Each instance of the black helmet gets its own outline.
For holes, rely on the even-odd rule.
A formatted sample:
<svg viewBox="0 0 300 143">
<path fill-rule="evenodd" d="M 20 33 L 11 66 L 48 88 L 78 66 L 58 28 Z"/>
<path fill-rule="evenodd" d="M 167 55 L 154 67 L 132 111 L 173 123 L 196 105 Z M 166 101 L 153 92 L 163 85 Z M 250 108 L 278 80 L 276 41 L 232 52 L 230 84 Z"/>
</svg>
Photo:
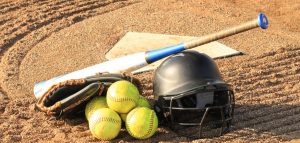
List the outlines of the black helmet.
<svg viewBox="0 0 300 143">
<path fill-rule="evenodd" d="M 224 82 L 221 76 L 217 66 L 213 60 L 209 56 L 193 51 L 185 51 L 168 58 L 159 66 L 155 72 L 153 84 L 153 91 L 155 98 L 155 109 L 158 115 L 167 122 L 169 126 L 177 131 L 176 127 L 182 127 L 199 125 L 200 134 L 194 135 L 189 134 L 188 136 L 193 137 L 202 137 L 217 136 L 209 132 L 216 132 L 220 135 L 228 130 L 231 124 L 234 106 L 234 98 L 233 91 L 230 85 Z M 203 135 L 205 129 L 209 129 L 208 135 Z M 189 128 L 189 133 L 192 131 Z"/>
</svg>

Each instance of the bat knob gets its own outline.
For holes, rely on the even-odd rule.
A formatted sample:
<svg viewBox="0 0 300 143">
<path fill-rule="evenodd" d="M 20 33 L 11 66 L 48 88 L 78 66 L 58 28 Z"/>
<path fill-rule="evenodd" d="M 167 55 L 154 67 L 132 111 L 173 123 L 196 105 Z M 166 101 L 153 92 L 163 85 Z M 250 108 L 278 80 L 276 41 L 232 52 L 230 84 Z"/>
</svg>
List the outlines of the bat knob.
<svg viewBox="0 0 300 143">
<path fill-rule="evenodd" d="M 268 20 L 265 14 L 261 13 L 259 13 L 258 18 L 258 22 L 259 26 L 263 29 L 267 29 L 268 25 Z"/>
</svg>

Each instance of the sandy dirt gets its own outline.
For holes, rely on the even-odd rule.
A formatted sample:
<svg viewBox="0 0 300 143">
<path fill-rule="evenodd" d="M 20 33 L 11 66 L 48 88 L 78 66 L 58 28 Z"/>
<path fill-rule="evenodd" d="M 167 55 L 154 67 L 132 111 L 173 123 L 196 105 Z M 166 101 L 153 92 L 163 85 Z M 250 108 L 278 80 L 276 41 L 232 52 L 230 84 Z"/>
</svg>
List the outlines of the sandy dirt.
<svg viewBox="0 0 300 143">
<path fill-rule="evenodd" d="M 264 31 L 256 29 L 221 40 L 219 41 L 246 54 L 245 55 L 216 60 L 224 79 L 235 87 L 236 103 L 234 123 L 231 131 L 223 136 L 211 139 L 200 139 L 194 140 L 180 136 L 165 127 L 159 127 L 158 131 L 152 138 L 138 142 L 177 142 L 181 141 L 198 142 L 300 142 L 300 19 L 300 0 L 275 0 L 271 1 L 241 0 L 212 0 L 208 1 L 192 0 L 65 0 L 1 0 L 0 5 L 0 142 L 101 142 L 90 135 L 86 121 L 82 118 L 59 120 L 34 110 L 35 99 L 32 92 L 34 83 L 65 73 L 76 70 L 105 61 L 104 54 L 128 31 L 159 33 L 192 36 L 199 36 L 211 33 L 255 18 L 258 12 L 263 12 L 268 16 L 270 23 L 269 29 Z M 143 95 L 153 102 L 152 87 L 152 71 L 138 75 L 142 82 Z M 121 142 L 133 142 L 138 141 L 129 136 L 127 132 L 123 129 L 118 137 L 112 141 Z"/>
</svg>

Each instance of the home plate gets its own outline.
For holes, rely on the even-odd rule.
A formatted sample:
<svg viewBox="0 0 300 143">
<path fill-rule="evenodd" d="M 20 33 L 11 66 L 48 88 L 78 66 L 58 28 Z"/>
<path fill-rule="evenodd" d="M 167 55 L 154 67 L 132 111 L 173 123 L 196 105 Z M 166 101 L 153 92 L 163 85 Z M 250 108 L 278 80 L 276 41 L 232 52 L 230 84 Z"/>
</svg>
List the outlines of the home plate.
<svg viewBox="0 0 300 143">
<path fill-rule="evenodd" d="M 143 52 L 160 48 L 175 45 L 184 42 L 190 41 L 194 39 L 197 39 L 197 37 L 184 36 L 170 35 L 160 34 L 146 33 L 132 32 L 128 32 L 115 46 L 106 53 L 105 57 L 109 60 L 130 54 L 136 53 L 139 52 Z M 225 45 L 215 41 L 207 44 L 196 47 L 192 49 L 201 53 L 204 53 L 215 59 L 218 58 L 222 58 L 242 54 L 241 52 L 233 49 Z M 153 70 L 157 68 L 161 63 L 164 59 L 162 59 L 147 66 L 137 70 L 133 72 L 134 74 Z"/>
</svg>

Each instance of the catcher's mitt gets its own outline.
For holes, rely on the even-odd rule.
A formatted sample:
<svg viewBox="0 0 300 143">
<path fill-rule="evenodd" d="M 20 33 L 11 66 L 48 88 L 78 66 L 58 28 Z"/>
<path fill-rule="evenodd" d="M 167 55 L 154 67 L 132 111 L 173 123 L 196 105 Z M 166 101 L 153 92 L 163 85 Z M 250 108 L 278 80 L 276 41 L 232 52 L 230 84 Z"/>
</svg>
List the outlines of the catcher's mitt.
<svg viewBox="0 0 300 143">
<path fill-rule="evenodd" d="M 54 85 L 40 98 L 36 104 L 37 109 L 44 112 L 48 115 L 53 115 L 57 117 L 61 117 L 63 115 L 77 114 L 79 111 L 83 111 L 85 105 L 89 99 L 94 96 L 100 96 L 104 93 L 105 94 L 108 87 L 114 82 L 121 80 L 127 80 L 133 83 L 139 87 L 139 81 L 133 77 L 122 74 L 100 74 L 95 76 L 94 76 L 83 79 L 77 79 L 64 81 Z"/>
</svg>

